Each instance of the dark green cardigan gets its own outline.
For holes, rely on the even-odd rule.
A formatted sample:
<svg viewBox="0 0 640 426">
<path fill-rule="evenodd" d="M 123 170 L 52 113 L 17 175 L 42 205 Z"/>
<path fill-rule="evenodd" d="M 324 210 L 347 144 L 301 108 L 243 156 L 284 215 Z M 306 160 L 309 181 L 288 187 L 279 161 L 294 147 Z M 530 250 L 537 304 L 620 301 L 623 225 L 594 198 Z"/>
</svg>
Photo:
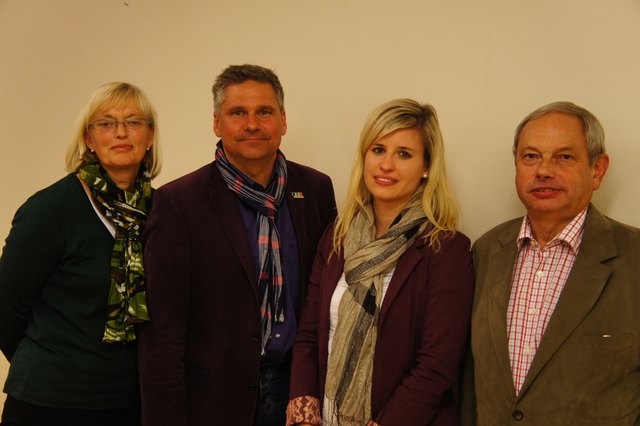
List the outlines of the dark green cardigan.
<svg viewBox="0 0 640 426">
<path fill-rule="evenodd" d="M 94 210 L 78 179 L 71 174 L 29 198 L 17 211 L 0 260 L 0 348 L 11 364 L 4 391 L 16 399 L 30 403 L 56 408 L 101 409 L 128 407 L 137 402 L 138 394 L 135 344 L 113 345 L 101 343 L 104 328 L 106 303 L 109 290 L 110 266 L 113 238 Z"/>
</svg>

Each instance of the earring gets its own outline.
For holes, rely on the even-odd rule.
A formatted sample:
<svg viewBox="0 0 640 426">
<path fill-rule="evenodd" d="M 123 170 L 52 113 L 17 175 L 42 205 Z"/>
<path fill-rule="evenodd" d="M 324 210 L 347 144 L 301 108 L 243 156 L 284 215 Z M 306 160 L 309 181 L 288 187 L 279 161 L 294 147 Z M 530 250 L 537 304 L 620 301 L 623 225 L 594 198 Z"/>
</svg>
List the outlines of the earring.
<svg viewBox="0 0 640 426">
<path fill-rule="evenodd" d="M 149 151 L 150 149 L 150 147 L 148 147 L 147 146 L 146 151 Z"/>
<path fill-rule="evenodd" d="M 426 179 L 428 176 L 428 172 L 424 172 L 424 174 L 422 176 L 423 179 Z"/>
<path fill-rule="evenodd" d="M 90 149 L 90 152 L 93 153 L 96 151 L 94 149 Z"/>
</svg>

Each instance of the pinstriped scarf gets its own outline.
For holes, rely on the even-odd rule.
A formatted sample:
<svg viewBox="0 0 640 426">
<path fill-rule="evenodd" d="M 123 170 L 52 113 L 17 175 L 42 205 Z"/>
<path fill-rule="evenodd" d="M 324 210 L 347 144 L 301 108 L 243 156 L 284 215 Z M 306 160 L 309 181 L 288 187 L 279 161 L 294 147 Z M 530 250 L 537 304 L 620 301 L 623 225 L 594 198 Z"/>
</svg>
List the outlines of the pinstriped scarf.
<svg viewBox="0 0 640 426">
<path fill-rule="evenodd" d="M 110 290 L 107 303 L 107 315 L 102 342 L 107 343 L 124 343 L 136 340 L 134 323 L 149 321 L 147 308 L 142 251 L 140 236 L 146 221 L 148 211 L 150 207 L 152 191 L 150 175 L 141 164 L 136 180 L 134 192 L 123 191 L 111 180 L 106 172 L 92 155 L 87 154 L 77 171 L 81 179 L 88 185 L 93 200 L 98 210 L 115 227 L 115 237 L 110 264 L 111 270 Z"/>
<path fill-rule="evenodd" d="M 264 192 L 254 189 L 228 160 L 219 141 L 216 151 L 216 164 L 229 189 L 235 193 L 243 203 L 257 211 L 259 231 L 258 236 L 259 269 L 258 278 L 258 293 L 261 306 L 262 332 L 262 354 L 266 353 L 265 348 L 271 335 L 272 323 L 284 323 L 284 297 L 282 264 L 280 254 L 280 237 L 275 222 L 276 213 L 284 198 L 287 178 L 286 158 L 279 150 L 274 168 L 274 177 Z"/>
</svg>

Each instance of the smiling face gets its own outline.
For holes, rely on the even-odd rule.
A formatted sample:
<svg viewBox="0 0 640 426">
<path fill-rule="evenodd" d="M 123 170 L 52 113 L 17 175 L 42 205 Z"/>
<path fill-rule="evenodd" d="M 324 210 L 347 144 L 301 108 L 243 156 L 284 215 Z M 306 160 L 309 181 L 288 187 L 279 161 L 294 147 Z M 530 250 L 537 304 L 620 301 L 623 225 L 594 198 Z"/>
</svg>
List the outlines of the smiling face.
<svg viewBox="0 0 640 426">
<path fill-rule="evenodd" d="M 280 109 L 274 89 L 270 84 L 249 80 L 242 83 L 229 85 L 225 90 L 224 99 L 220 107 L 220 111 L 214 114 L 214 130 L 216 135 L 221 138 L 225 153 L 230 162 L 250 177 L 254 177 L 266 168 L 270 175 L 283 136 L 287 129 L 285 112 Z"/>
<path fill-rule="evenodd" d="M 126 127 L 123 123 L 119 122 L 114 129 L 104 129 L 89 127 L 85 136 L 85 142 L 88 148 L 94 151 L 101 165 L 114 180 L 116 176 L 127 175 L 136 175 L 147 150 L 153 144 L 153 130 L 146 125 L 139 129 L 133 130 Z M 113 106 L 101 111 L 91 118 L 90 124 L 97 120 L 112 119 L 121 121 L 126 119 L 135 118 L 146 120 L 146 117 L 142 114 L 133 101 L 120 106 Z"/>
<path fill-rule="evenodd" d="M 518 195 L 527 210 L 528 215 L 532 222 L 539 221 L 554 222 L 558 233 L 579 213 L 589 204 L 594 190 L 598 189 L 608 166 L 608 158 L 605 153 L 590 165 L 582 123 L 579 118 L 571 115 L 553 112 L 528 122 L 521 131 L 515 156 L 516 172 L 515 182 Z"/>
<path fill-rule="evenodd" d="M 364 159 L 364 182 L 373 199 L 374 212 L 379 212 L 383 209 L 398 214 L 417 189 L 425 175 L 427 168 L 425 158 L 424 145 L 420 131 L 414 128 L 408 128 L 394 131 L 375 141 L 369 146 Z"/>
</svg>

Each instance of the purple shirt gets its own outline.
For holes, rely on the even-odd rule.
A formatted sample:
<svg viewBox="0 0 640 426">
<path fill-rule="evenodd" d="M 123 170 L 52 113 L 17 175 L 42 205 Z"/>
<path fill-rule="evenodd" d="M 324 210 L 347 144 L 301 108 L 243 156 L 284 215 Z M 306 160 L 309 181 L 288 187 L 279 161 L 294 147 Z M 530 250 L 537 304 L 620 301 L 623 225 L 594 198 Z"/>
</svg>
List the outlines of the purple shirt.
<svg viewBox="0 0 640 426">
<path fill-rule="evenodd" d="M 281 256 L 284 284 L 283 283 L 285 306 L 285 322 L 272 325 L 272 332 L 271 337 L 265 348 L 265 358 L 270 361 L 277 362 L 287 356 L 295 340 L 297 325 L 296 313 L 298 306 L 300 278 L 298 247 L 295 231 L 291 215 L 288 209 L 286 194 L 276 214 L 275 222 L 279 233 L 281 246 Z M 258 235 L 259 231 L 257 211 L 247 205 L 237 198 L 238 203 L 253 258 L 256 274 L 259 269 L 258 246 Z M 252 182 L 252 188 L 264 192 L 264 187 L 243 175 L 247 182 Z"/>
</svg>

